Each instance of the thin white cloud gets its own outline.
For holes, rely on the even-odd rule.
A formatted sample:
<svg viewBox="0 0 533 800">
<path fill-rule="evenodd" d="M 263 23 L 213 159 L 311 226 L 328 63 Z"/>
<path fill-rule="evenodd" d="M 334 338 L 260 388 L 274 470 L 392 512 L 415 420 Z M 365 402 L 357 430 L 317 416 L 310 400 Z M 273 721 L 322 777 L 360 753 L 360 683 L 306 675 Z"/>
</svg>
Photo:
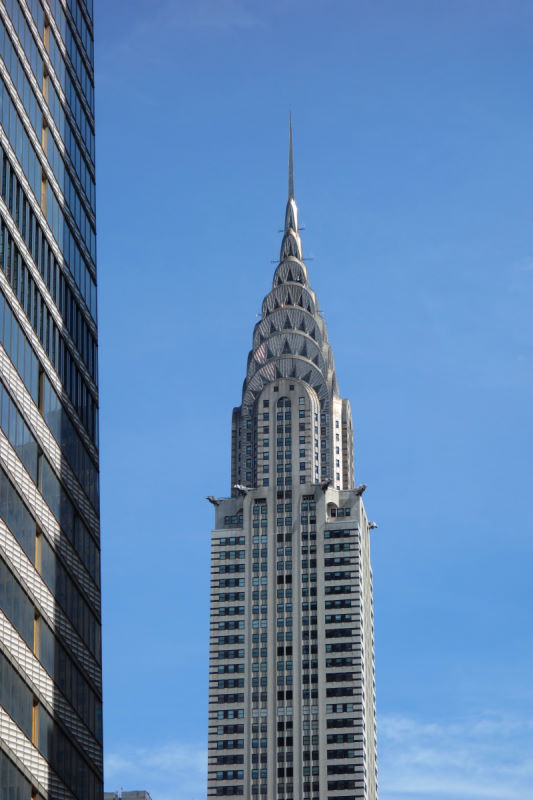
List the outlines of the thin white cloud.
<svg viewBox="0 0 533 800">
<path fill-rule="evenodd" d="M 99 52 L 97 61 L 98 81 L 115 81 L 118 75 L 122 78 L 130 73 L 132 64 L 142 65 L 167 65 L 173 61 L 177 38 L 181 36 L 202 36 L 211 34 L 219 38 L 236 31 L 244 32 L 265 25 L 269 16 L 268 5 L 266 8 L 254 0 L 197 0 L 187 3 L 177 3 L 173 0 L 157 0 L 157 2 L 146 2 L 142 11 L 130 20 L 126 19 L 114 37 L 109 37 Z"/>
<path fill-rule="evenodd" d="M 380 751 L 380 793 L 382 800 L 483 800 L 533 800 L 533 719 L 521 719 L 491 716 L 481 718 L 458 720 L 448 724 L 420 721 L 406 717 L 387 715 L 379 720 L 378 740 Z"/>
<path fill-rule="evenodd" d="M 264 18 L 264 8 L 261 14 L 261 6 L 249 0 L 197 0 L 193 3 L 183 4 L 172 13 L 174 24 L 182 28 L 215 29 L 222 31 L 249 29 L 258 26 Z"/>
<path fill-rule="evenodd" d="M 187 30 L 214 30 L 219 32 L 242 31 L 254 28 L 269 27 L 275 24 L 281 13 L 287 16 L 300 10 L 305 11 L 309 6 L 309 0 L 271 0 L 267 3 L 262 0 L 197 0 L 193 3 L 182 3 L 176 4 L 174 0 L 160 3 L 159 21 L 176 29 Z M 324 0 L 313 0 L 315 6 L 325 5 Z"/>
<path fill-rule="evenodd" d="M 119 752 L 108 753 L 105 758 L 105 776 L 106 790 L 115 791 L 121 787 L 128 790 L 148 790 L 154 800 L 205 800 L 207 771 L 207 750 L 202 746 L 177 742 L 170 742 L 160 746 L 151 748 L 125 748 Z"/>
<path fill-rule="evenodd" d="M 385 715 L 378 720 L 380 800 L 533 800 L 533 719 L 488 715 L 480 717 L 455 720 L 446 724 L 396 715 Z M 107 755 L 105 761 L 106 789 L 147 789 L 154 800 L 205 800 L 207 764 L 207 751 L 203 746 L 173 741 L 150 748 L 123 748 Z"/>
</svg>

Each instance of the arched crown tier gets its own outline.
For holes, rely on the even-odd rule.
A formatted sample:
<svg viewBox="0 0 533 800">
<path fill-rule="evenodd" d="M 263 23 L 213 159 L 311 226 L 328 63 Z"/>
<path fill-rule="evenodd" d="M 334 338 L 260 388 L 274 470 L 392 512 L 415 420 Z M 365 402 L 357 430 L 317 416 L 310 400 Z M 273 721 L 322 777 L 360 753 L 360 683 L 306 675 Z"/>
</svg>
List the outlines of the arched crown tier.
<svg viewBox="0 0 533 800">
<path fill-rule="evenodd" d="M 288 257 L 279 264 L 274 274 L 273 283 L 273 287 L 276 287 L 283 283 L 290 282 L 294 282 L 309 287 L 309 283 L 307 269 L 303 262 L 293 257 Z"/>
<path fill-rule="evenodd" d="M 289 356 L 297 357 L 313 364 L 318 367 L 323 375 L 327 375 L 330 368 L 317 343 L 307 337 L 297 333 L 279 333 L 278 335 L 270 337 L 267 342 L 260 345 L 256 350 L 252 351 L 252 356 L 249 361 L 247 373 L 247 379 L 251 379 L 253 375 L 260 367 L 273 359 Z"/>
<path fill-rule="evenodd" d="M 316 392 L 322 409 L 327 412 L 330 406 L 331 388 L 328 384 L 325 377 L 318 367 L 301 359 L 286 357 L 269 362 L 259 369 L 249 381 L 245 380 L 242 405 L 242 413 L 244 417 L 252 416 L 256 399 L 265 385 L 281 378 L 300 380 L 309 385 Z"/>
<path fill-rule="evenodd" d="M 302 308 L 312 314 L 316 314 L 316 300 L 313 292 L 297 283 L 293 284 L 284 283 L 277 286 L 265 297 L 262 307 L 262 315 L 265 316 L 277 309 L 289 306 L 296 306 Z"/>
</svg>

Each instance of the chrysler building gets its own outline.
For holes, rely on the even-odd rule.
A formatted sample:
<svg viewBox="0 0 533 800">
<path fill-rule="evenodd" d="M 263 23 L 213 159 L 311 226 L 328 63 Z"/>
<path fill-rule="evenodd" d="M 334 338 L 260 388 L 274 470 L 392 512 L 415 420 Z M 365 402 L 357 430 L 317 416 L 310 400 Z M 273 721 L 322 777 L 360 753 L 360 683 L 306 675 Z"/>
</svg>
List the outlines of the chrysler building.
<svg viewBox="0 0 533 800">
<path fill-rule="evenodd" d="M 290 127 L 288 196 L 279 262 L 253 334 L 240 405 L 232 414 L 231 497 L 208 497 L 215 507 L 215 525 L 211 539 L 211 578 L 208 797 L 244 797 L 253 800 L 377 800 L 377 772 L 372 571 L 370 566 L 369 531 L 374 525 L 368 521 L 363 502 L 364 485 L 354 487 L 353 432 L 350 402 L 340 396 L 331 347 L 303 257 L 293 179 L 292 131 Z"/>
</svg>

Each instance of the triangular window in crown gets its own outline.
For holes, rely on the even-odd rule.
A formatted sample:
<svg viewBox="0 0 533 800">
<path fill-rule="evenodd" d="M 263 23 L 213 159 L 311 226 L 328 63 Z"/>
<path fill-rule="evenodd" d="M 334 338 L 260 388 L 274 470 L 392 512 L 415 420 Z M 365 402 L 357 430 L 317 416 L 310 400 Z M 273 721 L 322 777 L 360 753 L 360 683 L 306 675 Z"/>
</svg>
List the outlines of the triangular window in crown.
<svg viewBox="0 0 533 800">
<path fill-rule="evenodd" d="M 277 330 L 274 325 L 272 321 L 271 323 L 270 328 L 270 334 L 272 334 L 276 332 Z"/>
<path fill-rule="evenodd" d="M 274 309 L 276 309 L 280 307 L 280 305 L 276 296 L 274 303 Z"/>
<path fill-rule="evenodd" d="M 270 349 L 270 347 L 267 347 L 266 358 L 268 360 L 274 357 Z"/>
<path fill-rule="evenodd" d="M 303 318 L 302 320 L 299 326 L 298 325 L 298 330 L 303 331 L 301 332 L 306 332 L 305 322 Z"/>
<path fill-rule="evenodd" d="M 309 371 L 303 376 L 302 380 L 308 383 L 310 382 L 311 375 L 311 371 Z"/>
<path fill-rule="evenodd" d="M 294 282 L 294 279 L 292 273 L 292 271 L 289 267 L 287 275 L 287 281 Z"/>
<path fill-rule="evenodd" d="M 305 340 L 301 349 L 300 354 L 300 355 L 305 358 L 308 358 L 308 355 L 307 344 Z"/>
<path fill-rule="evenodd" d="M 291 354 L 291 351 L 288 340 L 286 340 L 282 351 L 282 354 Z"/>
<path fill-rule="evenodd" d="M 313 360 L 313 364 L 314 362 L 318 367 L 319 363 L 318 354 L 311 360 Z"/>
<path fill-rule="evenodd" d="M 287 296 L 286 303 L 288 305 L 293 305 L 292 297 L 291 296 L 290 292 L 287 292 Z"/>
<path fill-rule="evenodd" d="M 290 320 L 289 315 L 287 315 L 285 321 L 284 325 L 284 329 L 292 329 L 292 326 Z"/>
</svg>

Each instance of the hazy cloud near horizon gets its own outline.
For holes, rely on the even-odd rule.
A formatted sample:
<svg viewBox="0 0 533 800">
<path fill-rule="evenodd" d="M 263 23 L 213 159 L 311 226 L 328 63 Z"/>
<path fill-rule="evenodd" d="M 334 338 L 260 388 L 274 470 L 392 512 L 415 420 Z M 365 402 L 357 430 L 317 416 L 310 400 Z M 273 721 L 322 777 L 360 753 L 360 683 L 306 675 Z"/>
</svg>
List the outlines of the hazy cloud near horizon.
<svg viewBox="0 0 533 800">
<path fill-rule="evenodd" d="M 381 800 L 507 800 L 527 800 L 533 796 L 533 757 L 523 743 L 533 731 L 533 719 L 488 715 L 478 718 L 461 719 L 442 724 L 434 720 L 423 720 L 397 715 L 385 715 L 378 720 L 379 785 Z M 204 800 L 207 771 L 207 750 L 202 746 L 174 741 L 152 748 L 134 749 L 124 748 L 105 757 L 106 785 L 149 791 L 153 800 Z M 171 796 L 162 788 L 170 776 L 175 788 Z"/>
</svg>

